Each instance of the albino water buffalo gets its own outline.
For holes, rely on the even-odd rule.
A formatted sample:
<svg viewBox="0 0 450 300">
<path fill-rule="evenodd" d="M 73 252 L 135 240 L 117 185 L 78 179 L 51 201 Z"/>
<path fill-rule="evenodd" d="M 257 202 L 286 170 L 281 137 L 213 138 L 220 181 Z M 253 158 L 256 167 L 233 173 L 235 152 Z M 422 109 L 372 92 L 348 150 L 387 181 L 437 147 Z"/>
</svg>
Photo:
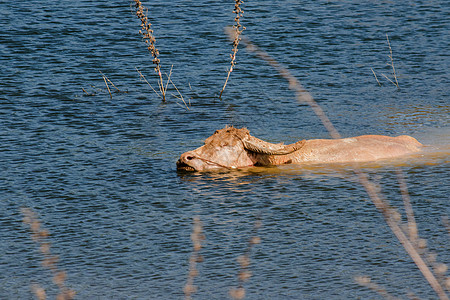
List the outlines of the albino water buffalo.
<svg viewBox="0 0 450 300">
<path fill-rule="evenodd" d="M 329 163 L 364 162 L 396 157 L 420 151 L 423 145 L 412 137 L 406 135 L 395 137 L 376 135 L 365 135 L 356 137 L 339 139 L 323 139 L 303 140 L 289 145 L 269 143 L 252 136 L 247 129 L 241 128 L 227 127 L 216 131 L 213 135 L 206 139 L 204 145 L 194 150 L 182 154 L 177 163 L 177 169 L 185 171 L 206 171 L 218 169 L 233 169 L 254 166 L 264 166 L 288 164 L 298 164 L 306 162 L 313 163 Z"/>
</svg>

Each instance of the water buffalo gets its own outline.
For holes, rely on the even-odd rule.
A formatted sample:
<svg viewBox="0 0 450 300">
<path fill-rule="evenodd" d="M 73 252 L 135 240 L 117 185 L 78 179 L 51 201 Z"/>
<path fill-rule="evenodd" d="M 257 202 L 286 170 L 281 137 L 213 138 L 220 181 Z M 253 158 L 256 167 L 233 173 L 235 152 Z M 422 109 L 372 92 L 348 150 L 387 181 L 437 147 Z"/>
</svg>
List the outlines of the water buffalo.
<svg viewBox="0 0 450 300">
<path fill-rule="evenodd" d="M 305 162 L 318 163 L 364 162 L 396 157 L 420 151 L 423 145 L 412 137 L 406 135 L 395 137 L 376 135 L 366 135 L 355 137 L 339 139 L 323 139 L 303 140 L 289 145 L 269 143 L 252 136 L 246 128 L 227 127 L 216 131 L 213 135 L 206 139 L 204 145 L 194 150 L 182 154 L 177 163 L 177 169 L 185 171 L 206 171 L 218 169 L 233 169 L 254 166 L 264 166 L 288 164 L 297 164 Z"/>
</svg>

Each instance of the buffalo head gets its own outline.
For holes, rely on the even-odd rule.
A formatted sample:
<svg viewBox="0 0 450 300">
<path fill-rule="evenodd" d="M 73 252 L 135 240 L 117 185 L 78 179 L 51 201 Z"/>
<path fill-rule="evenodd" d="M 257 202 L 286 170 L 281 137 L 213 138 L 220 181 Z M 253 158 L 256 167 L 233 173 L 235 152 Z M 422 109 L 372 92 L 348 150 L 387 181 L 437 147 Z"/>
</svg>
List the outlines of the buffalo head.
<svg viewBox="0 0 450 300">
<path fill-rule="evenodd" d="M 177 169 L 184 171 L 205 171 L 223 169 L 234 169 L 258 165 L 270 165 L 270 156 L 281 155 L 286 155 L 295 151 L 301 147 L 301 142 L 289 145 L 279 144 L 275 144 L 263 141 L 250 135 L 249 130 L 242 128 L 227 127 L 216 131 L 213 135 L 206 139 L 204 145 L 194 150 L 183 153 L 177 163 Z"/>
</svg>

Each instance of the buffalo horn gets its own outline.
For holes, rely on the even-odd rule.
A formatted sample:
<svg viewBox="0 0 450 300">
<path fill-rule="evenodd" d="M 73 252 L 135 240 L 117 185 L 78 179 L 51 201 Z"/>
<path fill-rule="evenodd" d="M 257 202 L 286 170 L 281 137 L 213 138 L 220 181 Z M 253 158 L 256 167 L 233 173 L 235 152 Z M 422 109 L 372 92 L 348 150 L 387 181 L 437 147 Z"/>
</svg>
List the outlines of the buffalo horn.
<svg viewBox="0 0 450 300">
<path fill-rule="evenodd" d="M 274 155 L 285 155 L 293 152 L 298 150 L 302 147 L 305 142 L 304 140 L 293 144 L 287 145 L 281 144 L 275 144 L 264 141 L 252 136 L 250 136 L 243 140 L 244 148 L 250 151 L 263 154 Z"/>
</svg>

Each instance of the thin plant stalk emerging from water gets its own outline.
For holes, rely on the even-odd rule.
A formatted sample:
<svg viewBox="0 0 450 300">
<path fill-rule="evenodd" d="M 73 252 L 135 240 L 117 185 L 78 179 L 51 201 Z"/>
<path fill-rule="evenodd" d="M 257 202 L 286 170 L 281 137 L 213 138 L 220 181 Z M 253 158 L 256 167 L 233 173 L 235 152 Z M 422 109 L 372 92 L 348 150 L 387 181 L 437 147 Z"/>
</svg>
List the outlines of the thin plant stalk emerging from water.
<svg viewBox="0 0 450 300">
<path fill-rule="evenodd" d="M 148 10 L 142 4 L 140 0 L 135 0 L 136 10 L 136 16 L 140 19 L 141 23 L 141 30 L 138 31 L 142 36 L 144 40 L 147 45 L 147 47 L 153 58 L 153 64 L 155 64 L 155 71 L 159 77 L 158 86 L 159 84 L 159 89 L 161 93 L 161 98 L 165 103 L 166 97 L 166 90 L 164 87 L 159 58 L 158 59 L 159 52 L 155 45 L 156 40 L 153 34 L 153 30 L 151 28 L 151 24 L 148 18 Z M 144 8 L 147 12 L 144 12 Z"/>
<path fill-rule="evenodd" d="M 382 73 L 381 75 L 386 78 L 386 79 L 397 87 L 397 89 L 400 89 L 397 77 L 397 75 L 394 63 L 393 57 L 393 53 L 389 38 L 388 34 L 386 33 L 387 44 L 388 44 L 389 49 L 389 53 L 388 58 L 389 56 L 390 61 L 387 65 L 391 67 L 392 69 L 392 73 L 394 80 L 393 80 L 386 75 Z M 376 75 L 375 71 L 371 68 L 373 74 L 379 86 L 381 86 L 381 84 Z"/>
<path fill-rule="evenodd" d="M 66 276 L 66 272 L 59 269 L 57 265 L 58 261 L 58 256 L 52 254 L 50 248 L 51 244 L 48 240 L 50 233 L 46 230 L 41 228 L 41 224 L 35 212 L 29 208 L 22 208 L 21 210 L 23 217 L 23 223 L 29 226 L 30 228 L 32 240 L 39 245 L 39 250 L 43 258 L 42 265 L 51 271 L 53 275 L 53 282 L 59 287 L 59 293 L 56 298 L 58 300 L 69 300 L 75 298 L 75 291 L 72 290 L 66 287 L 65 282 Z M 45 300 L 47 296 L 44 289 L 35 283 L 32 287 L 33 292 L 39 300 Z"/>
<path fill-rule="evenodd" d="M 252 274 L 250 270 L 250 257 L 251 251 L 254 245 L 260 244 L 261 238 L 257 235 L 258 231 L 262 224 L 258 216 L 258 218 L 255 222 L 252 235 L 249 240 L 245 253 L 237 258 L 240 266 L 240 270 L 238 274 L 239 286 L 230 290 L 229 293 L 231 297 L 235 300 L 240 300 L 245 298 L 245 292 L 244 283 L 249 280 Z"/>
<path fill-rule="evenodd" d="M 447 283 L 448 278 L 442 283 L 443 280 L 439 280 L 424 258 L 424 254 L 420 245 L 416 242 L 417 238 L 416 235 L 417 229 L 414 229 L 415 223 L 414 219 L 411 214 L 409 200 L 402 174 L 398 174 L 400 187 L 404 200 L 408 217 L 408 226 L 412 228 L 406 232 L 402 227 L 400 214 L 394 209 L 382 195 L 378 186 L 370 180 L 367 174 L 365 173 L 355 164 L 352 171 L 357 175 L 359 183 L 363 186 L 375 206 L 382 215 L 386 223 L 423 275 L 440 299 L 445 300 L 449 299 L 444 289 Z M 313 110 L 327 129 L 332 138 L 340 138 L 341 136 L 321 108 L 309 93 L 303 87 L 297 79 L 291 74 L 289 70 L 280 64 L 266 52 L 261 49 L 252 43 L 247 38 L 243 37 L 242 40 L 247 46 L 247 50 L 253 52 L 277 70 L 283 78 L 289 82 L 289 88 L 295 91 L 297 100 L 302 103 L 307 103 Z M 442 275 L 443 271 L 446 267 L 441 264 L 434 267 L 435 271 L 438 275 Z"/>
<path fill-rule="evenodd" d="M 386 32 L 386 37 L 389 49 L 390 54 L 388 56 L 390 59 L 390 64 L 387 65 L 391 66 L 395 82 L 390 81 L 395 84 L 398 89 L 399 87 L 399 86 L 397 78 L 395 66 L 394 67 L 393 54 L 392 49 L 390 43 L 389 37 L 387 33 Z"/>
<path fill-rule="evenodd" d="M 173 65 L 172 66 L 168 76 L 166 73 L 167 77 L 166 85 L 164 89 L 164 93 L 166 93 L 168 86 L 169 82 L 170 82 L 177 92 L 179 96 L 172 94 L 172 95 L 183 102 L 184 106 L 189 112 L 191 103 L 189 98 L 188 103 L 185 100 L 183 96 L 177 87 L 174 83 L 171 78 Z M 161 96 L 153 87 L 139 69 L 135 68 L 138 73 L 140 76 L 159 97 L 161 97 Z M 183 107 L 180 103 L 176 103 L 182 107 Z"/>
<path fill-rule="evenodd" d="M 189 259 L 189 271 L 187 280 L 184 289 L 185 299 L 188 300 L 192 299 L 191 295 L 197 291 L 197 286 L 194 285 L 194 278 L 198 276 L 199 273 L 197 269 L 197 263 L 202 261 L 203 259 L 199 253 L 202 247 L 201 242 L 206 239 L 202 232 L 203 226 L 201 221 L 199 217 L 193 217 L 193 227 L 191 235 L 191 239 L 193 244 L 193 250 L 191 255 Z"/>
<path fill-rule="evenodd" d="M 245 27 L 240 24 L 240 17 L 242 17 L 244 12 L 241 8 L 240 6 L 245 1 L 239 0 L 235 0 L 235 7 L 233 11 L 236 15 L 235 20 L 236 24 L 231 27 L 235 30 L 233 30 L 234 34 L 233 45 L 232 54 L 230 54 L 231 60 L 231 65 L 229 70 L 228 71 L 226 79 L 222 89 L 220 93 L 219 98 L 221 98 L 222 94 L 225 89 L 231 73 L 236 63 L 236 55 L 238 51 L 238 46 L 241 39 L 240 36 L 244 29 L 245 31 Z"/>
<path fill-rule="evenodd" d="M 392 73 L 394 76 L 395 82 L 395 86 L 397 86 L 397 88 L 401 88 L 398 86 L 397 73 L 395 72 L 394 59 L 392 56 L 392 52 L 391 43 L 389 40 L 389 37 L 387 33 L 386 34 L 386 39 L 388 43 L 389 49 L 389 57 L 391 61 L 390 65 L 392 68 Z"/>
<path fill-rule="evenodd" d="M 369 277 L 367 276 L 358 276 L 354 278 L 356 282 L 360 285 L 365 287 L 377 293 L 385 299 L 392 300 L 398 300 L 400 299 L 396 297 L 387 292 L 386 289 L 375 282 Z"/>
<path fill-rule="evenodd" d="M 379 86 L 381 87 L 381 84 L 378 79 L 376 75 L 376 74 L 372 68 L 371 69 L 371 70 Z"/>
<path fill-rule="evenodd" d="M 117 92 L 122 93 L 123 93 L 110 79 L 100 71 L 99 71 L 103 78 L 108 91 L 111 99 L 112 99 L 112 94 L 108 84 L 108 82 L 115 88 Z M 124 93 L 127 93 L 126 90 Z"/>
<path fill-rule="evenodd" d="M 107 82 L 106 78 L 107 77 L 102 74 L 102 76 L 106 86 L 111 99 L 112 99 L 112 96 L 111 91 Z"/>
</svg>

